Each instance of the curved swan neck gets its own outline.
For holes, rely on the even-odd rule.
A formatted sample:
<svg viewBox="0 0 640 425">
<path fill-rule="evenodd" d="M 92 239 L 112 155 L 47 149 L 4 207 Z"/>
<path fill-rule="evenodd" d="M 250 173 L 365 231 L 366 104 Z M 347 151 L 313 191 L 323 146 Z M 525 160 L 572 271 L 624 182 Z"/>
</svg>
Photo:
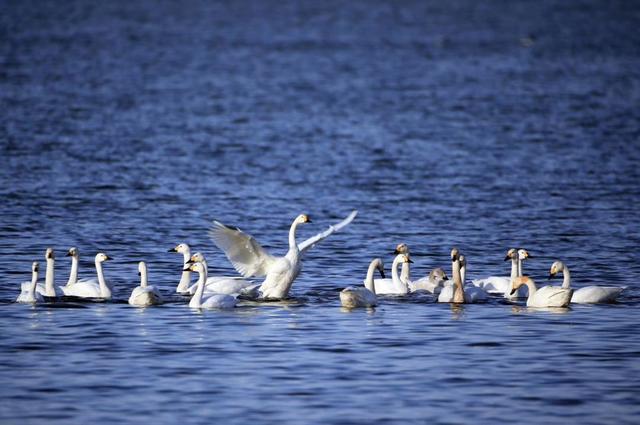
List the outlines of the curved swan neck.
<svg viewBox="0 0 640 425">
<path fill-rule="evenodd" d="M 106 283 L 104 276 L 102 265 L 101 261 L 96 261 L 95 264 L 100 290 L 101 297 L 106 298 L 110 297 L 111 295 L 111 291 Z"/>
<path fill-rule="evenodd" d="M 400 263 L 401 259 L 402 261 L 401 255 L 398 255 L 394 260 L 392 266 L 392 281 L 396 284 L 402 286 L 403 288 L 407 288 L 408 286 L 406 282 L 406 281 L 401 280 L 398 274 L 398 267 Z"/>
<path fill-rule="evenodd" d="M 67 286 L 69 286 L 77 282 L 78 278 L 78 266 L 79 260 L 78 256 L 72 256 L 71 259 L 71 269 L 69 277 L 67 284 Z"/>
<path fill-rule="evenodd" d="M 190 261 L 191 256 L 191 252 L 188 247 L 183 253 L 183 264 L 181 278 L 179 283 L 176 289 L 176 292 L 187 292 L 191 282 L 191 273 L 189 270 L 185 270 L 187 267 L 187 262 Z"/>
<path fill-rule="evenodd" d="M 299 223 L 296 218 L 292 224 L 290 228 L 289 235 L 289 252 L 299 252 L 299 249 L 296 240 L 296 231 L 299 224 Z"/>
<path fill-rule="evenodd" d="M 45 279 L 45 291 L 48 296 L 54 296 L 56 295 L 54 287 L 54 268 L 55 260 L 52 258 L 47 258 L 47 265 Z"/>
<path fill-rule="evenodd" d="M 411 280 L 410 277 L 410 263 L 406 262 L 402 264 L 402 266 L 400 278 L 403 282 L 407 282 Z"/>
<path fill-rule="evenodd" d="M 454 284 L 454 292 L 453 303 L 464 303 L 464 291 L 462 281 L 460 264 L 457 260 L 452 262 L 452 272 Z"/>
<path fill-rule="evenodd" d="M 365 287 L 373 293 L 376 294 L 375 287 L 374 279 L 373 277 L 377 266 L 376 261 L 373 261 L 369 266 L 367 273 L 367 275 L 365 281 Z"/>
<path fill-rule="evenodd" d="M 30 298 L 35 298 L 36 289 L 38 277 L 38 272 L 39 271 L 35 270 L 32 273 L 32 278 L 28 293 L 29 293 Z"/>
<path fill-rule="evenodd" d="M 532 297 L 537 291 L 537 287 L 533 281 L 534 280 L 528 279 L 524 282 L 527 285 L 528 289 L 528 299 Z"/>
<path fill-rule="evenodd" d="M 146 265 L 141 268 L 140 275 L 141 273 L 141 281 L 140 286 L 144 288 L 147 287 L 148 283 L 148 277 Z"/>
<path fill-rule="evenodd" d="M 199 274 L 199 278 L 197 282 L 197 286 L 196 291 L 191 300 L 189 306 L 193 308 L 197 308 L 201 306 L 202 302 L 202 298 L 207 277 L 208 272 L 206 263 L 203 262 L 203 270 Z"/>
<path fill-rule="evenodd" d="M 563 276 L 563 281 L 562 288 L 567 289 L 571 288 L 570 287 L 571 281 L 571 277 L 569 269 L 566 265 L 563 264 L 563 270 L 562 268 Z"/>
</svg>

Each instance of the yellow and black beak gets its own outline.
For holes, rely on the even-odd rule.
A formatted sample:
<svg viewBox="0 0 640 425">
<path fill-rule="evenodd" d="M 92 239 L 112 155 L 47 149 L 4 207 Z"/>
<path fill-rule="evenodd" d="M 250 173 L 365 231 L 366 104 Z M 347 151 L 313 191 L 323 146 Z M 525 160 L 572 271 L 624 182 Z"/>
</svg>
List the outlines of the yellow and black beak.
<svg viewBox="0 0 640 425">
<path fill-rule="evenodd" d="M 105 260 L 113 260 L 113 257 L 109 256 L 110 255 L 105 255 Z"/>
<path fill-rule="evenodd" d="M 67 256 L 72 256 L 73 255 L 71 251 L 68 251 L 65 255 L 65 256 L 69 257 Z"/>
<path fill-rule="evenodd" d="M 510 295 L 513 295 L 517 290 L 518 289 L 514 288 L 510 291 Z"/>
<path fill-rule="evenodd" d="M 177 252 L 177 251 L 176 247 L 169 249 L 168 252 Z"/>
</svg>

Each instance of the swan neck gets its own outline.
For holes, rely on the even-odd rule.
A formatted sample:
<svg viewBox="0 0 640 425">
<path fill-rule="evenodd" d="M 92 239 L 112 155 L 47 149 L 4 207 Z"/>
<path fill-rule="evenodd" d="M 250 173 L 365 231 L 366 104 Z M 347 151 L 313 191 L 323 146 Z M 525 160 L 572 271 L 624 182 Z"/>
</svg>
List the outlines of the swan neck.
<svg viewBox="0 0 640 425">
<path fill-rule="evenodd" d="M 512 259 L 511 260 L 511 273 L 510 277 L 512 282 L 516 280 L 514 279 L 520 276 L 521 276 L 520 266 L 520 262 L 518 258 L 514 258 Z"/>
<path fill-rule="evenodd" d="M 47 261 L 47 266 L 45 278 L 45 291 L 48 296 L 55 296 L 54 281 L 54 267 L 55 261 L 53 258 L 49 258 L 45 261 Z"/>
<path fill-rule="evenodd" d="M 296 231 L 299 223 L 295 219 L 290 228 L 289 235 L 289 252 L 298 252 L 299 250 L 296 240 Z"/>
<path fill-rule="evenodd" d="M 197 308 L 201 306 L 202 302 L 202 298 L 204 290 L 206 279 L 207 281 L 207 267 L 205 263 L 202 264 L 204 265 L 203 270 L 199 274 L 199 278 L 197 282 L 197 286 L 196 291 L 191 300 L 189 305 L 193 308 Z"/>
<path fill-rule="evenodd" d="M 188 270 L 183 270 L 187 268 L 187 262 L 190 261 L 191 255 L 190 249 L 187 249 L 183 254 L 183 269 L 180 281 L 176 289 L 176 292 L 187 292 L 191 282 L 191 272 Z"/>
<path fill-rule="evenodd" d="M 537 292 L 537 288 L 534 282 L 530 279 L 529 279 L 524 283 L 527 285 L 528 289 L 528 299 L 532 297 Z"/>
<path fill-rule="evenodd" d="M 407 282 L 411 280 L 410 277 L 410 263 L 403 263 L 402 266 L 400 278 L 403 282 Z"/>
<path fill-rule="evenodd" d="M 373 293 L 375 294 L 375 287 L 374 278 L 373 278 L 376 268 L 376 262 L 372 262 L 369 266 L 367 273 L 367 275 L 365 281 L 365 287 Z"/>
<path fill-rule="evenodd" d="M 33 270 L 32 274 L 32 278 L 31 283 L 29 287 L 29 296 L 32 298 L 36 297 L 35 296 L 36 289 L 38 277 L 38 272 Z"/>
<path fill-rule="evenodd" d="M 398 267 L 401 260 L 401 256 L 397 256 L 394 260 L 392 266 L 392 280 L 394 284 L 399 285 L 404 288 L 407 289 L 408 287 L 407 283 L 401 279 L 400 278 L 398 274 Z"/>
<path fill-rule="evenodd" d="M 461 283 L 463 287 L 466 280 L 466 265 L 460 267 L 460 271 Z"/>
<path fill-rule="evenodd" d="M 147 268 L 145 267 L 143 267 L 140 274 L 141 274 L 141 281 L 140 286 L 144 288 L 147 287 L 148 283 L 148 279 Z"/>
<path fill-rule="evenodd" d="M 571 281 L 571 277 L 570 272 L 567 266 L 565 265 L 563 268 L 563 281 L 562 288 L 567 289 L 571 288 L 570 287 Z"/>
<path fill-rule="evenodd" d="M 95 263 L 98 280 L 100 288 L 101 297 L 106 298 L 110 297 L 111 296 L 111 292 L 105 281 L 102 265 L 102 263 L 98 261 L 95 262 Z"/>
<path fill-rule="evenodd" d="M 76 283 L 78 279 L 78 266 L 79 260 L 77 256 L 72 256 L 71 259 L 71 268 L 69 278 L 67 284 L 67 286 L 69 286 Z"/>
<path fill-rule="evenodd" d="M 454 294 L 453 303 L 464 303 L 464 291 L 462 281 L 460 264 L 459 261 L 452 261 L 452 272 L 454 284 Z"/>
</svg>

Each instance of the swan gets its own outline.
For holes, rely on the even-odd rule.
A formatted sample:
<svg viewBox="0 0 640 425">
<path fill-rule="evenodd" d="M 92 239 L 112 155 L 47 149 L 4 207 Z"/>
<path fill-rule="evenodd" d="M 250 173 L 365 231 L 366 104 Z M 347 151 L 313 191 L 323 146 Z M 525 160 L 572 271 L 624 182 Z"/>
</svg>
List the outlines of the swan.
<svg viewBox="0 0 640 425">
<path fill-rule="evenodd" d="M 400 277 L 400 279 L 408 284 L 411 282 L 410 271 L 410 267 L 408 262 L 403 262 Z M 410 257 L 410 253 L 408 245 L 405 243 L 399 243 L 396 247 L 393 254 L 396 255 L 401 254 L 405 254 Z"/>
<path fill-rule="evenodd" d="M 190 262 L 186 265 L 190 271 L 199 272 L 199 278 L 197 282 L 197 289 L 195 293 L 192 297 L 189 304 L 189 308 L 233 309 L 236 305 L 237 301 L 235 297 L 227 294 L 214 294 L 210 293 L 204 294 L 204 289 L 207 278 L 207 267 L 206 263 L 200 262 Z"/>
<path fill-rule="evenodd" d="M 208 276 L 205 285 L 204 291 L 220 294 L 227 294 L 229 295 L 236 294 L 250 295 L 253 290 L 257 289 L 259 285 L 257 285 L 250 281 L 237 277 L 213 276 Z M 199 251 L 190 257 L 190 262 L 203 262 L 208 270 L 208 265 L 203 255 Z M 198 284 L 197 282 L 188 288 L 188 293 L 195 294 Z"/>
<path fill-rule="evenodd" d="M 36 287 L 36 292 L 41 295 L 47 297 L 57 297 L 62 295 L 62 291 L 58 289 L 54 286 L 54 268 L 55 256 L 54 252 L 52 248 L 47 248 L 46 250 L 45 257 L 47 266 L 46 267 L 45 284 L 38 283 Z M 28 289 L 31 283 L 29 282 L 25 282 L 21 285 L 23 286 L 22 290 Z"/>
<path fill-rule="evenodd" d="M 444 269 L 439 267 L 432 269 L 428 276 L 422 278 L 415 281 L 408 282 L 408 285 L 411 292 L 424 291 L 434 294 L 438 294 L 441 290 L 448 278 Z"/>
<path fill-rule="evenodd" d="M 371 307 L 375 307 L 377 303 L 376 291 L 373 276 L 376 269 L 380 272 L 381 277 L 385 279 L 384 271 L 384 267 L 381 259 L 375 258 L 369 265 L 365 281 L 364 282 L 365 286 L 350 286 L 344 289 L 340 293 L 340 297 L 341 305 L 346 308 Z"/>
<path fill-rule="evenodd" d="M 392 266 L 392 278 L 378 279 L 374 280 L 376 294 L 381 295 L 385 294 L 390 295 L 406 295 L 409 291 L 409 289 L 406 281 L 401 280 L 398 274 L 398 266 L 403 263 L 407 262 L 411 263 L 412 261 L 407 254 L 398 254 L 394 259 Z"/>
<path fill-rule="evenodd" d="M 140 285 L 133 290 L 129 298 L 128 303 L 131 305 L 144 307 L 146 306 L 162 304 L 163 300 L 158 290 L 155 286 L 148 285 L 148 276 L 146 263 L 141 260 L 138 264 L 138 274 L 141 279 Z"/>
<path fill-rule="evenodd" d="M 574 290 L 565 288 L 553 286 L 545 286 L 539 289 L 538 290 L 533 280 L 527 276 L 525 276 L 516 278 L 512 292 L 514 292 L 523 285 L 527 285 L 529 294 L 526 303 L 527 307 L 537 307 L 541 308 L 548 307 L 567 307 L 571 299 L 573 291 Z"/>
<path fill-rule="evenodd" d="M 606 303 L 615 302 L 616 299 L 625 288 L 626 287 L 606 286 L 589 286 L 575 289 L 571 298 L 571 303 Z M 563 281 L 562 288 L 569 289 L 571 284 L 571 278 L 569 269 L 562 261 L 555 261 L 552 265 L 550 270 L 549 279 L 553 278 L 559 273 L 563 273 Z"/>
<path fill-rule="evenodd" d="M 299 215 L 293 222 L 289 231 L 289 249 L 285 256 L 277 257 L 271 255 L 250 235 L 235 227 L 227 226 L 218 221 L 214 221 L 209 233 L 210 237 L 217 246 L 222 249 L 237 271 L 246 278 L 266 276 L 259 289 L 262 298 L 268 298 L 279 299 L 286 298 L 292 285 L 302 268 L 301 259 L 303 254 L 317 243 L 352 222 L 358 212 L 354 210 L 347 218 L 324 231 L 298 244 L 295 237 L 297 228 L 300 224 L 309 223 L 311 219 L 305 214 Z"/>
<path fill-rule="evenodd" d="M 463 285 L 463 273 L 466 279 L 466 259 L 462 256 L 457 248 L 453 248 L 451 252 L 453 282 L 452 286 L 446 285 L 441 291 L 438 297 L 438 303 L 474 303 L 485 300 L 487 296 L 485 291 L 482 288 L 471 286 L 465 289 Z"/>
<path fill-rule="evenodd" d="M 59 291 L 66 295 L 66 291 L 72 286 L 78 283 L 87 284 L 81 282 L 93 282 L 94 285 L 98 283 L 96 279 L 86 279 L 78 280 L 79 254 L 79 250 L 75 247 L 71 247 L 65 256 L 71 257 L 71 268 L 69 278 L 66 285 L 62 286 L 57 286 Z"/>
<path fill-rule="evenodd" d="M 168 250 L 168 252 L 180 253 L 183 254 L 183 262 L 182 273 L 181 278 L 177 287 L 176 288 L 176 292 L 182 294 L 189 294 L 189 287 L 191 284 L 191 273 L 186 264 L 190 261 L 191 251 L 189 245 L 185 243 L 181 243 L 173 248 Z"/>
<path fill-rule="evenodd" d="M 21 303 L 42 303 L 44 300 L 43 296 L 39 293 L 36 290 L 38 275 L 39 266 L 38 262 L 32 262 L 32 281 L 23 282 L 21 285 L 21 294 L 17 297 L 16 302 Z"/>
<path fill-rule="evenodd" d="M 103 253 L 98 253 L 95 257 L 95 265 L 98 279 L 98 283 L 94 280 L 87 280 L 79 281 L 71 285 L 60 287 L 66 296 L 71 296 L 83 298 L 92 298 L 111 299 L 111 289 L 105 281 L 102 265 L 104 261 L 112 260 L 112 258 Z"/>
<path fill-rule="evenodd" d="M 514 279 L 522 275 L 522 261 L 526 259 L 531 258 L 529 254 L 526 250 L 522 249 L 510 248 L 504 259 L 506 261 L 511 260 L 511 272 L 510 277 L 492 276 L 482 279 L 476 279 L 471 282 L 472 285 L 483 289 L 490 294 L 500 294 L 509 299 L 518 298 L 526 298 L 528 293 L 526 286 L 521 287 L 517 292 L 511 295 L 512 286 Z"/>
</svg>

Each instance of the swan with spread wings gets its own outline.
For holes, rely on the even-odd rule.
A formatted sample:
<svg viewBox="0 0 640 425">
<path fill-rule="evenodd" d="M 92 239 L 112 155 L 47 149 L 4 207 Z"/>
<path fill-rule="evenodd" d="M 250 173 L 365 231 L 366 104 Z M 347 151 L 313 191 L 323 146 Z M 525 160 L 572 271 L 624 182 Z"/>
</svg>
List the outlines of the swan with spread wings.
<svg viewBox="0 0 640 425">
<path fill-rule="evenodd" d="M 347 218 L 299 244 L 296 241 L 296 230 L 299 225 L 312 222 L 306 214 L 299 215 L 292 223 L 289 233 L 289 249 L 285 256 L 277 257 L 270 254 L 259 244 L 255 238 L 236 227 L 228 226 L 218 221 L 214 221 L 209 233 L 210 237 L 217 246 L 222 249 L 237 271 L 245 277 L 266 277 L 259 289 L 262 298 L 277 299 L 286 298 L 293 283 L 300 272 L 302 267 L 301 260 L 303 254 L 317 243 L 351 223 L 358 213 L 354 210 Z"/>
</svg>

